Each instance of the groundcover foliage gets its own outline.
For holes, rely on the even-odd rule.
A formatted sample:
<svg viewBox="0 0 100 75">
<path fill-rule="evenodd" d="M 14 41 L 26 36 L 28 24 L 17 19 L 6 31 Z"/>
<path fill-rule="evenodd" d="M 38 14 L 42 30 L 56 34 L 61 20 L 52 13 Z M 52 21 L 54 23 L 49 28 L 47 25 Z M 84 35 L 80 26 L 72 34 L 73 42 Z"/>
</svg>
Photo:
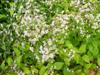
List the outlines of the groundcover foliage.
<svg viewBox="0 0 100 75">
<path fill-rule="evenodd" d="M 100 75 L 100 1 L 98 0 L 0 0 L 0 75 Z"/>
</svg>

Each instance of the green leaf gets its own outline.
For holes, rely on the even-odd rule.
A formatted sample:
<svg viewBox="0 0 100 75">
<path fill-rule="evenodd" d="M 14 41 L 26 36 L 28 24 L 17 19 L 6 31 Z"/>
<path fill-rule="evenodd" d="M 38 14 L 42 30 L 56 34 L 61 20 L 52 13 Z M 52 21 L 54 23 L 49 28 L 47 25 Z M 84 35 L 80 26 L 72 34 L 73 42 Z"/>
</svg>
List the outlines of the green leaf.
<svg viewBox="0 0 100 75">
<path fill-rule="evenodd" d="M 64 44 L 64 40 L 62 39 L 58 41 L 58 44 Z"/>
<path fill-rule="evenodd" d="M 2 15 L 4 14 L 0 15 L 0 19 L 6 18 L 6 15 Z"/>
<path fill-rule="evenodd" d="M 66 66 L 65 66 L 63 70 L 63 74 L 66 75 L 72 75 L 70 71 L 68 70 Z"/>
<path fill-rule="evenodd" d="M 74 59 L 78 65 L 80 62 L 80 58 L 81 58 L 79 54 L 75 54 Z"/>
<path fill-rule="evenodd" d="M 64 61 L 67 66 L 71 65 L 70 64 L 70 59 L 69 58 L 65 58 Z"/>
<path fill-rule="evenodd" d="M 10 72 L 5 75 L 17 75 L 15 72 L 11 71 Z"/>
<path fill-rule="evenodd" d="M 31 69 L 31 71 L 35 71 L 33 72 L 38 73 L 38 69 L 36 68 L 34 67 L 36 66 L 32 66 Z"/>
<path fill-rule="evenodd" d="M 65 42 L 66 47 L 70 48 L 74 48 L 73 47 L 72 43 L 68 40 L 66 41 Z"/>
<path fill-rule="evenodd" d="M 20 50 L 19 52 L 18 48 L 14 48 L 14 53 L 15 51 L 16 56 L 20 56 Z"/>
<path fill-rule="evenodd" d="M 16 63 L 18 66 L 22 66 L 21 65 L 22 56 L 18 56 L 16 59 Z"/>
<path fill-rule="evenodd" d="M 13 63 L 13 59 L 10 57 L 8 57 L 7 61 L 8 65 L 12 65 Z"/>
<path fill-rule="evenodd" d="M 89 51 L 94 55 L 92 56 L 97 57 L 99 52 L 97 48 L 92 48 L 92 45 L 90 49 L 89 47 Z"/>
<path fill-rule="evenodd" d="M 24 73 L 29 75 L 30 73 L 30 72 L 29 68 L 25 67 L 23 69 Z"/>
<path fill-rule="evenodd" d="M 100 67 L 100 58 L 97 59 L 97 63 Z"/>
<path fill-rule="evenodd" d="M 54 65 L 54 69 L 58 70 L 62 69 L 62 68 L 64 64 L 63 62 L 55 62 Z"/>
<path fill-rule="evenodd" d="M 91 64 L 91 68 L 94 69 L 98 66 L 95 64 Z"/>
<path fill-rule="evenodd" d="M 87 69 L 91 68 L 92 64 L 88 63 L 90 64 L 84 64 L 85 69 Z"/>
<path fill-rule="evenodd" d="M 86 51 L 86 44 L 82 44 L 79 49 L 80 53 L 85 53 Z"/>
<path fill-rule="evenodd" d="M 98 71 L 96 75 L 100 75 L 100 71 Z"/>
<path fill-rule="evenodd" d="M 45 71 L 46 71 L 46 67 L 44 66 L 42 66 L 39 73 L 40 75 L 44 75 Z"/>
<path fill-rule="evenodd" d="M 95 41 L 93 39 L 91 44 L 89 44 L 89 50 L 93 55 L 94 57 L 98 57 L 99 51 L 98 47 L 98 43 Z"/>
<path fill-rule="evenodd" d="M 12 16 L 14 14 L 14 10 L 12 10 L 14 9 L 10 10 L 10 15 Z"/>
<path fill-rule="evenodd" d="M 90 61 L 90 59 L 88 55 L 84 55 L 82 58 L 85 62 L 89 63 Z"/>
<path fill-rule="evenodd" d="M 4 60 L 0 66 L 2 70 L 4 70 L 8 67 L 5 65 L 5 62 Z"/>
</svg>

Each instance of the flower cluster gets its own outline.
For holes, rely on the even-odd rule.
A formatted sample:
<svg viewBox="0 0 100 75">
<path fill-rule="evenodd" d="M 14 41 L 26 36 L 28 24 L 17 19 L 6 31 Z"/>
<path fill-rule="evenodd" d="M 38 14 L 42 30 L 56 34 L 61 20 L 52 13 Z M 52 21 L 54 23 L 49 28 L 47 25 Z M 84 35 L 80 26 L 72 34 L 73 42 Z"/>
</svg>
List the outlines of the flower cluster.
<svg viewBox="0 0 100 75">
<path fill-rule="evenodd" d="M 75 63 L 71 60 L 74 60 L 75 52 L 77 55 L 77 51 L 73 50 L 75 49 L 79 49 L 80 45 L 82 42 L 87 40 L 92 37 L 93 37 L 97 34 L 100 34 L 100 12 L 99 14 L 96 8 L 97 8 L 95 1 L 91 2 L 92 0 L 87 2 L 86 0 L 73 0 L 69 1 L 63 0 L 29 0 L 21 1 L 23 5 L 20 5 L 19 3 L 19 8 L 17 9 L 16 10 L 17 6 L 18 0 L 15 0 L 15 4 L 11 4 L 12 6 L 12 8 L 10 10 L 12 17 L 11 19 L 13 19 L 13 17 L 16 21 L 11 20 L 11 22 L 10 24 L 0 24 L 0 47 L 1 45 L 0 49 L 4 49 L 4 51 L 10 51 L 7 53 L 8 52 L 3 52 L 5 53 L 9 56 L 14 55 L 11 57 L 13 60 L 14 56 L 16 59 L 19 54 L 22 58 L 18 59 L 17 64 L 15 60 L 14 59 L 14 64 L 12 67 L 13 70 L 17 70 L 18 69 L 17 66 L 22 64 L 22 65 L 21 67 L 32 66 L 32 64 L 36 65 L 32 71 L 34 72 L 34 75 L 37 70 L 37 69 L 42 71 L 40 67 L 42 63 L 42 67 L 45 63 L 49 62 L 49 60 L 55 63 L 57 61 L 58 63 L 61 59 L 61 62 L 64 61 L 64 65 L 65 64 L 70 63 L 68 62 Z M 26 75 L 20 70 L 19 70 L 15 72 L 19 75 Z M 55 69 L 50 67 L 49 66 L 50 71 Z M 19 49 L 18 50 L 14 50 L 15 47 Z M 71 71 L 70 68 L 67 68 L 68 71 Z M 29 72 L 29 70 L 27 68 L 25 71 Z M 55 73 L 51 72 L 53 73 L 49 75 L 55 75 Z M 85 49 L 84 45 L 81 49 Z M 69 62 L 65 60 L 69 59 Z M 7 58 L 4 54 L 5 59 Z M 88 56 L 86 56 L 87 58 L 85 59 L 88 59 Z M 47 67 L 44 69 L 48 69 L 48 67 Z M 0 56 L 3 56 L 1 53 Z M 27 63 L 23 65 L 24 64 L 22 63 Z M 63 64 L 60 64 L 60 65 L 61 66 Z M 98 48 L 96 47 L 95 47 L 96 49 Z M 51 65 L 51 64 L 52 63 L 48 64 Z M 8 0 L 6 1 L 9 2 Z M 13 12 L 11 11 L 14 10 Z M 70 66 L 69 64 L 67 65 Z M 60 3 L 61 1 L 61 5 Z"/>
</svg>

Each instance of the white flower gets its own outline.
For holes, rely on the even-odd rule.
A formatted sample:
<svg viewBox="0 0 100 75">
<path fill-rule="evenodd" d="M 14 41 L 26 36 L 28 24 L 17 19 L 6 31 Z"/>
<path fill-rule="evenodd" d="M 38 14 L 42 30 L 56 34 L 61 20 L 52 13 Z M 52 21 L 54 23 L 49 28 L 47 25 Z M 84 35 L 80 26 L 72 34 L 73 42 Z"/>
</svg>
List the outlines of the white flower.
<svg viewBox="0 0 100 75">
<path fill-rule="evenodd" d="M 54 58 L 55 54 L 54 56 L 54 53 L 50 53 L 49 56 L 49 58 Z"/>
<path fill-rule="evenodd" d="M 53 34 L 55 34 L 61 32 L 61 29 L 57 28 L 54 28 Z"/>
<path fill-rule="evenodd" d="M 46 34 L 50 31 L 47 30 L 45 30 L 45 34 Z"/>
<path fill-rule="evenodd" d="M 29 41 L 30 42 L 34 45 L 36 42 L 35 40 L 30 38 Z"/>
<path fill-rule="evenodd" d="M 65 27 L 66 26 L 66 22 L 67 21 L 63 20 L 61 26 L 61 27 Z"/>
<path fill-rule="evenodd" d="M 39 49 L 40 49 L 40 53 L 44 54 L 42 53 L 44 53 L 42 44 Z"/>
<path fill-rule="evenodd" d="M 100 12 L 98 15 L 97 13 L 96 19 L 100 19 Z"/>
<path fill-rule="evenodd" d="M 68 55 L 69 58 L 72 59 L 74 57 L 75 51 L 76 50 L 71 49 Z"/>
<path fill-rule="evenodd" d="M 90 11 L 90 9 L 88 8 L 81 8 L 79 9 L 81 13 Z"/>
<path fill-rule="evenodd" d="M 18 75 L 25 75 L 25 73 L 21 71 L 20 72 L 19 70 Z"/>
<path fill-rule="evenodd" d="M 67 24 L 65 27 L 66 31 L 68 28 Z"/>
<path fill-rule="evenodd" d="M 91 35 L 89 34 L 85 36 L 88 38 L 90 38 Z"/>
<path fill-rule="evenodd" d="M 41 35 L 44 35 L 45 33 L 45 31 L 43 29 L 41 32 Z"/>
<path fill-rule="evenodd" d="M 4 33 L 2 32 L 4 31 L 0 31 L 0 34 Z"/>
<path fill-rule="evenodd" d="M 55 21 L 53 20 L 51 24 L 51 26 L 55 26 Z"/>
<path fill-rule="evenodd" d="M 21 44 L 23 48 L 25 47 L 25 43 L 23 41 Z"/>
<path fill-rule="evenodd" d="M 47 61 L 49 57 L 47 55 L 43 54 L 42 57 L 42 61 Z"/>
<path fill-rule="evenodd" d="M 24 35 L 27 36 L 28 35 L 28 31 L 24 31 Z"/>
<path fill-rule="evenodd" d="M 20 35 L 18 31 L 19 30 L 15 30 L 16 33 L 19 37 Z"/>
<path fill-rule="evenodd" d="M 32 47 L 30 47 L 29 50 L 33 52 L 34 52 L 34 48 Z"/>
<path fill-rule="evenodd" d="M 39 62 L 40 59 L 38 55 L 37 55 L 35 55 L 35 56 L 38 61 L 39 63 L 40 61 Z"/>
<path fill-rule="evenodd" d="M 25 16 L 26 23 L 27 22 L 28 22 L 32 20 L 31 16 Z"/>
<path fill-rule="evenodd" d="M 51 46 L 52 44 L 52 40 L 50 39 L 48 39 L 48 45 Z"/>
<path fill-rule="evenodd" d="M 48 54 L 49 52 L 49 50 L 46 46 L 43 48 L 45 52 L 44 54 Z"/>
</svg>

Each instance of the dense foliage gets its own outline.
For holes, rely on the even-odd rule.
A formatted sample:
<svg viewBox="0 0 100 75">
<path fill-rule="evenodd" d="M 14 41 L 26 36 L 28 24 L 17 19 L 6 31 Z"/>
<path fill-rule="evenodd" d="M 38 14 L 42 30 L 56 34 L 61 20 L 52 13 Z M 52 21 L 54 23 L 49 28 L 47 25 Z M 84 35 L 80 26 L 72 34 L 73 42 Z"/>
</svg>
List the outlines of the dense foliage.
<svg viewBox="0 0 100 75">
<path fill-rule="evenodd" d="M 100 75 L 100 24 L 100 1 L 98 0 L 0 0 L 0 75 Z"/>
</svg>

